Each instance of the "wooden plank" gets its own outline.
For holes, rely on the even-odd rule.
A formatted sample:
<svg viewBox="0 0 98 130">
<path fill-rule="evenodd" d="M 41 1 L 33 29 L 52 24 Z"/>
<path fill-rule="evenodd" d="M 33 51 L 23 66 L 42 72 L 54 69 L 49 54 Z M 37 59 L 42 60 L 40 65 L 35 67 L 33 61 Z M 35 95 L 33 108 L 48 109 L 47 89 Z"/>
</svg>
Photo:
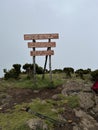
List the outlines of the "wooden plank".
<svg viewBox="0 0 98 130">
<path fill-rule="evenodd" d="M 47 39 L 58 39 L 59 38 L 59 34 L 55 33 L 56 34 L 25 34 L 24 36 L 24 40 L 31 40 L 36 39 L 34 40 Z"/>
<path fill-rule="evenodd" d="M 54 55 L 54 51 L 53 50 L 49 50 L 47 51 L 31 51 L 30 54 L 32 56 L 43 56 L 46 55 L 44 56 L 49 55 Z"/>
<path fill-rule="evenodd" d="M 56 43 L 54 42 L 28 42 L 28 48 L 29 48 L 38 47 L 36 48 L 45 47 L 56 47 Z"/>
</svg>

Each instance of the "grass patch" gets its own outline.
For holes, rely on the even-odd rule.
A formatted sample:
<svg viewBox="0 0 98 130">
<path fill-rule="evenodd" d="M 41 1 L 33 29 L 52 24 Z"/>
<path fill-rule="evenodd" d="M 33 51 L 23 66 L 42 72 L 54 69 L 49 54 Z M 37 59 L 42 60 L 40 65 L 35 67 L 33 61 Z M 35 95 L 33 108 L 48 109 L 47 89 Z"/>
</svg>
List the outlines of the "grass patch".
<svg viewBox="0 0 98 130">
<path fill-rule="evenodd" d="M 53 105 L 59 107 L 66 105 L 65 104 L 72 108 L 75 108 L 79 106 L 79 99 L 77 95 L 67 96 L 61 95 L 63 94 L 58 94 L 58 99 L 60 99 L 56 101 L 52 100 L 48 100 L 46 101 Z"/>
<path fill-rule="evenodd" d="M 15 130 L 24 125 L 26 122 L 30 117 L 31 116 L 27 113 L 24 113 L 20 111 L 17 111 L 16 108 L 13 112 L 9 113 L 4 113 L 6 114 L 1 113 L 0 116 L 0 126 L 1 126 L 3 130 Z M 19 130 L 21 130 L 20 128 Z"/>
<path fill-rule="evenodd" d="M 39 98 L 35 100 L 33 100 L 33 101 L 30 105 L 30 107 L 32 110 L 45 115 L 49 116 L 53 118 L 57 118 L 57 113 L 53 111 L 52 112 L 53 106 L 53 104 L 48 102 L 44 100 L 40 100 Z"/>
<path fill-rule="evenodd" d="M 14 110 L 9 110 L 9 113 L 0 113 L 0 128 L 1 126 L 3 130 L 29 130 L 28 126 L 26 124 L 27 121 L 32 118 L 36 118 L 35 116 L 25 112 L 19 110 L 24 106 L 30 106 L 30 108 L 34 111 L 48 116 L 54 119 L 58 119 L 58 114 L 59 114 L 65 111 L 64 110 L 65 105 L 67 105 L 72 108 L 75 108 L 79 106 L 79 100 L 77 96 L 75 95 L 66 97 L 61 94 L 58 94 L 58 99 L 60 100 L 50 100 L 52 99 L 44 100 L 36 99 L 32 100 L 32 102 L 28 104 L 26 103 L 24 103 L 20 105 L 16 105 Z M 53 88 L 59 85 L 63 84 L 67 81 L 69 80 L 70 82 L 70 79 L 66 79 L 65 74 L 53 74 L 52 76 L 53 82 L 50 82 L 49 75 L 50 74 L 46 74 L 45 79 L 42 80 L 42 75 L 37 75 L 36 78 L 36 85 L 33 80 L 34 79 L 27 79 L 27 76 L 22 74 L 19 80 L 10 79 L 8 80 L 4 80 L 0 81 L 0 98 L 6 98 L 6 93 L 2 93 L 5 92 L 7 89 L 12 88 L 25 88 L 38 89 L 49 88 Z M 80 79 L 76 79 L 77 82 L 85 82 Z M 46 122 L 51 126 L 52 126 L 50 122 Z"/>
<path fill-rule="evenodd" d="M 49 74 L 46 74 L 45 79 L 42 79 L 42 75 L 36 75 L 36 81 L 35 83 L 33 79 L 29 79 L 28 80 L 27 75 L 22 75 L 21 74 L 20 79 L 16 80 L 14 79 L 2 80 L 0 83 L 0 91 L 6 91 L 7 88 L 28 88 L 35 89 L 50 88 L 55 88 L 55 87 L 64 83 L 64 79 L 63 81 L 60 74 L 60 76 L 58 76 L 55 74 L 53 74 L 52 83 L 49 78 Z"/>
<path fill-rule="evenodd" d="M 45 115 L 54 119 L 59 120 L 58 114 L 62 113 L 65 110 L 63 109 L 66 103 L 68 105 L 72 108 L 74 108 L 78 106 L 78 98 L 75 96 L 71 96 L 65 97 L 61 95 L 59 95 L 61 99 L 56 101 L 54 100 L 49 99 L 45 100 L 42 100 L 38 98 L 37 99 L 33 99 L 31 103 L 27 104 L 29 103 L 24 103 L 20 105 L 16 105 L 14 110 L 9 110 L 9 113 L 0 113 L 0 128 L 1 126 L 3 130 L 29 130 L 28 125 L 27 127 L 26 122 L 30 119 L 35 118 L 37 117 L 32 114 L 22 111 L 21 112 L 21 108 L 25 106 L 29 106 L 30 107 L 32 111 Z M 52 127 L 52 123 L 48 121 L 46 121 L 50 127 Z"/>
<path fill-rule="evenodd" d="M 74 95 L 72 96 L 67 96 L 66 98 L 68 106 L 72 108 L 75 108 L 79 106 L 79 100 L 78 96 Z"/>
<path fill-rule="evenodd" d="M 34 115 L 20 110 L 22 107 L 27 106 L 31 106 L 29 107 L 33 110 L 31 111 L 37 112 L 41 114 L 43 114 L 50 117 L 54 119 L 58 119 L 58 115 L 56 111 L 52 111 L 53 107 L 53 105 L 45 101 L 38 99 L 33 100 L 32 102 L 28 104 L 24 103 L 20 105 L 16 105 L 14 110 L 10 111 L 8 112 L 10 113 L 0 113 L 0 128 L 1 126 L 3 130 L 29 130 L 28 125 L 27 127 L 26 123 L 29 119 L 36 118 L 36 116 L 34 116 Z M 50 124 L 52 123 L 47 121 L 48 125 L 49 123 L 51 127 L 52 125 Z"/>
</svg>

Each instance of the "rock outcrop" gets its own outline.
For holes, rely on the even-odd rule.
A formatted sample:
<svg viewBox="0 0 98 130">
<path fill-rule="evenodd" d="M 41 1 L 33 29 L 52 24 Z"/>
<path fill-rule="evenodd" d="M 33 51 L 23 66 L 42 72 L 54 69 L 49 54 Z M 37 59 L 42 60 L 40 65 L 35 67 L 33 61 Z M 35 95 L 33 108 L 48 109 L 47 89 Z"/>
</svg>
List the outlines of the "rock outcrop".
<svg viewBox="0 0 98 130">
<path fill-rule="evenodd" d="M 98 130 L 98 123 L 93 117 L 89 115 L 85 112 L 81 110 L 76 110 L 75 108 L 74 112 L 75 111 L 76 116 L 80 118 L 80 123 L 73 127 L 73 130 Z"/>
<path fill-rule="evenodd" d="M 80 118 L 80 123 L 75 125 L 74 127 L 73 125 L 73 130 L 98 130 L 98 120 L 97 121 L 96 118 L 93 117 L 97 117 L 97 120 L 98 118 L 98 95 L 95 95 L 95 93 L 93 93 L 91 89 L 91 85 L 90 84 L 86 84 L 81 82 L 80 83 L 75 81 L 69 81 L 71 82 L 67 82 L 64 86 L 63 84 L 63 89 L 61 93 L 65 96 L 76 95 L 78 96 L 79 100 L 79 106 L 80 106 L 79 110 L 74 110 L 76 115 L 76 116 Z"/>
<path fill-rule="evenodd" d="M 38 118 L 34 118 L 32 119 L 31 119 L 27 121 L 27 125 L 29 126 L 31 130 L 36 130 L 40 129 L 45 130 L 49 130 L 47 124 L 42 120 Z"/>
</svg>

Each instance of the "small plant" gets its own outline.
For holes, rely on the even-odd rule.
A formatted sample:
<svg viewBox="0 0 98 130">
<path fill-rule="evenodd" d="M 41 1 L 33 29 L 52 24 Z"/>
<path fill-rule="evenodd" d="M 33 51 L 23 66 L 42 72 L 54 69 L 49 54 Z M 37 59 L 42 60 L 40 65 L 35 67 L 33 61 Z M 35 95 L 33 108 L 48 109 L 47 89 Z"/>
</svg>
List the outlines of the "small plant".
<svg viewBox="0 0 98 130">
<path fill-rule="evenodd" d="M 54 89 L 55 87 L 54 82 L 52 81 L 48 83 L 48 88 L 50 89 Z"/>
<path fill-rule="evenodd" d="M 68 100 L 67 104 L 70 106 L 68 107 L 75 108 L 79 106 L 79 99 L 75 94 L 74 96 L 70 96 L 66 97 L 66 100 Z"/>
</svg>

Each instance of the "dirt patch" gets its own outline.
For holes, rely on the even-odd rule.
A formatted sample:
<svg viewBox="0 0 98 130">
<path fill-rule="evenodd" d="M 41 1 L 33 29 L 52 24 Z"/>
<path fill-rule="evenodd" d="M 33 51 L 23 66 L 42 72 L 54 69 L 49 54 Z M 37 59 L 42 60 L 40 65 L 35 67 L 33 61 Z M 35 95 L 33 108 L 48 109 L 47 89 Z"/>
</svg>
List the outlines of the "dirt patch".
<svg viewBox="0 0 98 130">
<path fill-rule="evenodd" d="M 12 109 L 14 105 L 24 103 L 22 102 L 26 103 L 31 102 L 31 100 L 36 98 L 45 99 L 51 99 L 51 98 L 53 95 L 61 93 L 62 87 L 63 86 L 59 86 L 53 89 L 48 89 L 48 88 L 40 90 L 25 89 L 19 88 L 15 88 L 7 90 L 7 95 L 9 95 L 11 97 L 10 100 L 9 100 L 5 98 L 5 101 L 6 99 L 7 103 L 2 104 L 2 108 L 1 112 L 6 112 L 8 108 L 9 109 Z"/>
</svg>

